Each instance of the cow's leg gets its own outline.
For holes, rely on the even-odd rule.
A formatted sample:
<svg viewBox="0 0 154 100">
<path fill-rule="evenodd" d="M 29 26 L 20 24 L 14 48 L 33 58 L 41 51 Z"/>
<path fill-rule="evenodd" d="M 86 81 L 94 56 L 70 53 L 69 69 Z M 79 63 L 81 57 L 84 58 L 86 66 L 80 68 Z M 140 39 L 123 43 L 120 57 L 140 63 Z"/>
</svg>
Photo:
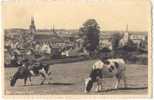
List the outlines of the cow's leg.
<svg viewBox="0 0 154 100">
<path fill-rule="evenodd" d="M 50 79 L 48 74 L 45 74 L 47 83 L 48 84 L 51 82 L 49 81 Z"/>
<path fill-rule="evenodd" d="M 103 79 L 101 79 L 101 81 L 100 86 L 102 92 L 103 89 Z"/>
<path fill-rule="evenodd" d="M 44 74 L 43 73 L 39 73 L 42 75 L 43 79 L 40 84 L 41 85 L 43 85 L 45 80 L 46 80 L 46 78 Z"/>
<path fill-rule="evenodd" d="M 100 92 L 101 90 L 100 91 L 101 87 L 101 83 L 100 85 L 99 81 L 97 81 L 96 92 Z"/>
<path fill-rule="evenodd" d="M 38 72 L 42 73 L 43 78 L 44 76 L 44 82 L 46 79 L 48 84 L 49 82 L 49 77 L 44 68 L 43 68 Z"/>
<path fill-rule="evenodd" d="M 84 92 L 87 93 L 87 90 L 86 90 L 89 80 L 91 80 L 91 78 L 86 78 L 84 81 Z"/>
<path fill-rule="evenodd" d="M 27 78 L 26 76 L 24 79 L 24 86 L 26 86 Z"/>
<path fill-rule="evenodd" d="M 32 77 L 29 77 L 30 85 L 32 85 L 31 78 Z"/>
<path fill-rule="evenodd" d="M 96 85 L 97 83 L 95 91 L 98 92 L 99 92 L 99 84 L 97 80 L 97 82 Z"/>
<path fill-rule="evenodd" d="M 115 85 L 114 84 L 114 89 L 118 89 L 119 84 L 121 79 L 121 74 L 117 74 L 115 77 L 116 82 L 114 83 Z"/>
<path fill-rule="evenodd" d="M 98 88 L 97 92 L 103 91 L 102 90 L 102 84 L 100 83 L 98 84 Z"/>
<path fill-rule="evenodd" d="M 102 82 L 103 82 L 101 78 L 97 79 L 97 82 L 96 91 L 99 92 L 103 90 L 103 86 Z"/>
<path fill-rule="evenodd" d="M 114 87 L 116 89 L 118 89 L 119 83 L 120 83 L 120 79 L 117 79 Z"/>
<path fill-rule="evenodd" d="M 91 78 L 90 77 L 86 79 L 85 78 L 84 91 L 86 93 L 88 93 L 91 89 L 93 85 L 93 82 Z"/>
<path fill-rule="evenodd" d="M 122 72 L 120 73 L 119 73 L 115 76 L 116 78 L 115 89 L 118 89 L 119 87 L 118 88 L 120 81 L 123 77 L 124 76 Z"/>
</svg>

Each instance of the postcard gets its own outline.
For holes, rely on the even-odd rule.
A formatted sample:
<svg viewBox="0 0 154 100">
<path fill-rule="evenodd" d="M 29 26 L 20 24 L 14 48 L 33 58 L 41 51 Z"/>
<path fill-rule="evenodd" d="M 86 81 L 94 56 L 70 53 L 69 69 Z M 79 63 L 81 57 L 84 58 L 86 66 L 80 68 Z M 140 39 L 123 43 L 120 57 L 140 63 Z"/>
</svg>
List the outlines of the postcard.
<svg viewBox="0 0 154 100">
<path fill-rule="evenodd" d="M 65 98 L 69 99 L 84 98 L 116 98 L 120 97 L 125 98 L 135 97 L 140 98 L 150 98 L 152 95 L 152 39 L 152 18 L 151 12 L 152 8 L 150 0 L 25 0 L 2 0 L 2 26 L 3 32 L 2 36 L 3 50 L 2 72 L 3 80 L 2 82 L 3 86 L 3 95 L 7 98 L 21 98 L 19 97 L 28 98 L 32 97 L 37 98 Z"/>
</svg>

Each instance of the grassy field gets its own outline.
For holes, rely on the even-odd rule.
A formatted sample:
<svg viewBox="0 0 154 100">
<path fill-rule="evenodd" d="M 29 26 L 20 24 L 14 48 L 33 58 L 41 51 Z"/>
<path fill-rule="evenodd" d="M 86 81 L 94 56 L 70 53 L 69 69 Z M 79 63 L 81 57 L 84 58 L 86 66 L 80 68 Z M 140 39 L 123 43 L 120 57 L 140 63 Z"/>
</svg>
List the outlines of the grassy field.
<svg viewBox="0 0 154 100">
<path fill-rule="evenodd" d="M 16 86 L 14 87 L 10 87 L 10 85 L 9 78 L 14 74 L 17 69 L 18 68 L 5 68 L 5 94 L 11 95 L 18 94 L 16 95 L 23 94 L 21 95 L 36 94 L 40 94 L 42 95 L 47 94 L 45 95 L 54 94 L 84 94 L 83 91 L 83 82 L 86 77 L 88 77 L 89 74 L 91 69 L 91 66 L 94 62 L 94 60 L 90 60 L 92 61 L 87 61 L 71 63 L 63 64 L 56 64 L 52 66 L 51 66 L 50 70 L 52 71 L 52 75 L 50 77 L 50 84 L 48 84 L 40 85 L 41 79 L 41 77 L 33 77 L 32 80 L 33 85 L 31 87 L 30 85 L 24 86 L 24 84 L 23 80 L 18 80 Z M 111 78 L 105 79 L 104 85 L 105 89 L 105 90 L 101 92 L 97 93 L 93 87 L 92 91 L 88 94 L 99 94 L 103 95 L 114 94 L 121 94 L 125 95 L 129 94 L 134 95 L 147 94 L 148 78 L 148 70 L 147 65 L 127 64 L 126 67 L 127 67 L 127 71 L 126 71 L 128 87 L 127 89 L 123 89 L 123 81 L 121 81 L 120 86 L 121 88 L 117 90 L 112 89 L 113 87 L 112 85 L 114 81 L 114 79 L 109 79 Z"/>
</svg>

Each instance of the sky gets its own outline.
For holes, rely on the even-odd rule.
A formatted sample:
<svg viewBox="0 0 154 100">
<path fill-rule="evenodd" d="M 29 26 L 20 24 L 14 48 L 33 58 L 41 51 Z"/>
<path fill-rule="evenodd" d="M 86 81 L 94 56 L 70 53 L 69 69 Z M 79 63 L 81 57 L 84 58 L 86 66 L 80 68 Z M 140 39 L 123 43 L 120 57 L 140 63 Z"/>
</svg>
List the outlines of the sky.
<svg viewBox="0 0 154 100">
<path fill-rule="evenodd" d="M 150 30 L 151 22 L 151 9 L 149 0 L 26 0 L 7 0 L 3 2 L 2 3 L 2 23 L 4 28 L 28 28 L 30 24 L 31 18 L 33 15 L 34 17 L 37 30 L 38 29 L 50 29 L 54 25 L 55 28 L 60 29 L 79 29 L 82 25 L 87 19 L 96 19 L 102 31 L 103 30 L 125 30 L 127 25 L 128 25 L 128 30 L 133 31 L 145 31 Z"/>
</svg>

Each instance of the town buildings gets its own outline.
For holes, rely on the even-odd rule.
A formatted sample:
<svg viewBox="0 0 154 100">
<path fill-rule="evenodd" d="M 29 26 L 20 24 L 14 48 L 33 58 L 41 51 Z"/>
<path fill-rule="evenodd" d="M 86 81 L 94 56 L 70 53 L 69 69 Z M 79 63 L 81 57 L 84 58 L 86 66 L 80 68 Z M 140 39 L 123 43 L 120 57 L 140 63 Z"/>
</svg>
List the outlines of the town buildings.
<svg viewBox="0 0 154 100">
<path fill-rule="evenodd" d="M 35 25 L 35 21 L 33 17 L 32 16 L 30 27 L 29 25 L 29 29 L 18 29 L 20 28 L 12 29 L 7 29 L 3 32 L 5 32 L 5 47 L 11 46 L 11 48 L 15 48 L 16 46 L 25 42 L 22 38 L 23 38 L 23 34 L 26 36 L 28 41 L 33 43 L 35 47 L 34 47 L 35 49 L 42 48 L 38 50 L 43 50 L 44 53 L 45 49 L 51 49 L 51 50 L 47 50 L 48 52 L 58 48 L 58 50 L 62 51 L 62 50 L 70 47 L 77 48 L 82 48 L 83 41 L 81 37 L 79 35 L 79 31 L 77 30 L 71 30 L 59 29 L 55 29 L 54 26 L 50 29 L 37 29 Z M 126 31 L 104 31 L 100 32 L 99 47 L 102 48 L 108 48 L 112 50 L 112 42 L 113 34 L 122 34 L 123 36 L 121 40 L 121 44 L 118 45 L 124 46 L 127 43 L 129 39 L 133 41 L 133 43 L 137 45 L 137 48 L 140 48 L 141 44 L 141 42 L 146 41 L 147 41 L 147 32 L 138 32 L 128 31 L 128 25 L 126 28 Z M 143 46 L 146 48 L 147 48 L 147 46 Z M 19 41 L 21 42 L 16 42 Z"/>
</svg>

